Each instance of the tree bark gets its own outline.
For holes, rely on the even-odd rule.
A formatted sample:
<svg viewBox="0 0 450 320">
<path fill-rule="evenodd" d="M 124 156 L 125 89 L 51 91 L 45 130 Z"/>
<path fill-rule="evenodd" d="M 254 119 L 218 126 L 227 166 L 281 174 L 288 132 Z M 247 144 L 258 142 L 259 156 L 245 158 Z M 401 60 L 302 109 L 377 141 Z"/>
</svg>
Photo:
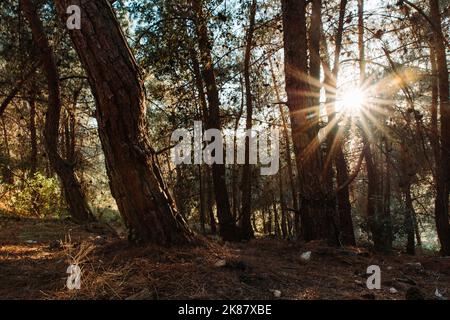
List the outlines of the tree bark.
<svg viewBox="0 0 450 320">
<path fill-rule="evenodd" d="M 348 165 L 342 147 L 342 134 L 338 128 L 338 120 L 336 116 L 335 103 L 335 94 L 337 87 L 337 82 L 340 69 L 340 57 L 342 49 L 342 43 L 345 17 L 348 0 L 341 0 L 335 46 L 334 65 L 332 71 L 325 72 L 325 82 L 329 88 L 327 92 L 328 119 L 330 130 L 328 137 L 329 154 L 326 164 L 327 167 L 333 159 L 336 169 L 336 174 L 337 186 L 345 186 L 337 192 L 337 199 L 340 235 L 342 244 L 347 245 L 355 246 L 356 242 L 352 217 L 349 186 L 344 184 L 349 180 Z"/>
<path fill-rule="evenodd" d="M 383 190 L 380 178 L 381 176 L 374 159 L 374 153 L 372 149 L 370 138 L 367 132 L 363 129 L 361 132 L 363 143 L 366 147 L 364 149 L 364 156 L 366 163 L 368 182 L 367 207 L 368 224 L 372 235 L 375 250 L 379 252 L 390 252 L 392 249 L 392 245 L 386 233 L 386 221 L 383 220 Z M 358 0 L 358 40 L 359 56 L 360 78 L 360 88 L 364 86 L 366 79 L 366 64 L 365 55 L 364 32 L 364 0 Z M 367 122 L 367 126 L 369 127 L 369 120 L 366 116 L 363 120 Z"/>
<path fill-rule="evenodd" d="M 282 121 L 283 131 L 283 140 L 284 138 L 286 148 L 285 153 L 286 161 L 288 169 L 289 181 L 290 186 L 292 195 L 292 203 L 294 211 L 294 226 L 295 236 L 299 239 L 301 235 L 300 228 L 300 217 L 297 194 L 296 182 L 293 169 L 291 154 L 291 144 L 289 136 L 288 126 L 284 109 L 284 107 L 280 102 L 279 106 L 279 110 Z M 274 69 L 272 59 L 269 60 L 270 66 L 272 79 L 277 100 L 278 104 L 281 100 L 280 92 Z"/>
<path fill-rule="evenodd" d="M 240 217 L 240 225 L 242 233 L 242 237 L 244 240 L 248 240 L 254 237 L 254 233 L 250 221 L 252 210 L 252 167 L 250 163 L 250 136 L 245 142 L 245 163 L 243 167 L 242 180 L 242 209 Z M 253 126 L 253 100 L 251 86 L 251 75 L 250 73 L 251 55 L 255 25 L 255 21 L 257 6 L 256 0 L 253 0 L 249 9 L 249 24 L 246 36 L 246 46 L 244 58 L 244 77 L 246 97 L 246 130 L 252 130 Z"/>
<path fill-rule="evenodd" d="M 220 102 L 215 73 L 211 53 L 211 46 L 209 38 L 206 19 L 204 14 L 201 0 L 192 0 L 192 7 L 194 14 L 194 18 L 201 59 L 203 78 L 205 82 L 209 108 L 209 116 L 207 124 L 208 129 L 214 129 L 221 130 L 220 107 Z M 212 165 L 212 173 L 215 192 L 218 220 L 219 218 L 220 235 L 226 241 L 240 241 L 240 234 L 231 213 L 229 198 L 226 182 L 226 174 L 225 165 L 216 163 Z"/>
<path fill-rule="evenodd" d="M 35 45 L 39 48 L 41 57 L 43 70 L 46 76 L 48 88 L 48 95 L 49 105 L 46 116 L 44 135 L 45 145 L 49 160 L 51 165 L 61 180 L 65 196 L 72 218 L 78 222 L 86 222 L 95 220 L 93 216 L 72 165 L 68 164 L 60 155 L 58 151 L 58 142 L 61 106 L 60 88 L 59 77 L 53 52 L 49 44 L 41 21 L 39 17 L 37 9 L 32 0 L 21 0 L 20 3 L 24 14 L 30 25 Z"/>
<path fill-rule="evenodd" d="M 117 203 L 120 212 L 128 226 L 130 239 L 135 242 L 167 245 L 185 243 L 194 238 L 182 216 L 178 213 L 161 174 L 156 153 L 151 146 L 146 115 L 146 105 L 144 88 L 139 69 L 124 36 L 110 3 L 106 0 L 90 0 L 79 3 L 82 15 L 80 30 L 73 30 L 69 32 L 73 43 L 88 77 L 96 101 L 98 129 L 106 161 L 106 165 L 112 193 Z M 68 6 L 73 3 L 69 0 L 54 1 L 64 24 Z"/>
<path fill-rule="evenodd" d="M 286 92 L 287 92 L 295 154 L 300 188 L 300 207 L 303 238 L 307 241 L 318 239 L 326 239 L 332 244 L 338 244 L 337 230 L 335 230 L 333 221 L 335 210 L 335 197 L 329 189 L 328 182 L 323 179 L 324 173 L 322 149 L 318 137 L 319 108 L 309 96 L 313 91 L 308 83 L 309 79 L 308 64 L 306 23 L 305 9 L 306 1 L 283 0 L 282 5 L 285 57 Z M 317 69 L 312 70 L 312 74 L 317 73 Z M 321 80 L 315 79 L 310 79 L 314 82 Z"/>
<path fill-rule="evenodd" d="M 442 254 L 446 256 L 450 256 L 450 233 L 449 210 L 450 176 L 450 112 L 449 89 L 448 67 L 447 62 L 445 39 L 442 27 L 442 21 L 439 4 L 439 0 L 430 0 L 430 6 L 431 20 L 435 22 L 436 26 L 434 29 L 434 37 L 439 87 L 439 104 L 441 123 L 441 145 L 439 157 L 439 163 L 436 176 L 437 191 L 437 195 L 435 203 L 435 216 L 437 232 L 441 245 Z"/>
</svg>

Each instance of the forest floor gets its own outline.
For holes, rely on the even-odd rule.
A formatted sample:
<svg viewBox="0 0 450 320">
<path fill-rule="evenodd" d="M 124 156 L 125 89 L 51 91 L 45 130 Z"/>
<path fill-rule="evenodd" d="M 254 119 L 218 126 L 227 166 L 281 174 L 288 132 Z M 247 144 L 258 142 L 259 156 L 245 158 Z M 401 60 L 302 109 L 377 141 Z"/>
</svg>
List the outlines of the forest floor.
<svg viewBox="0 0 450 320">
<path fill-rule="evenodd" d="M 116 237 L 109 230 L 98 225 L 80 226 L 62 220 L 41 220 L 5 217 L 0 217 L 0 299 L 230 299 L 275 299 L 299 299 L 404 299 L 407 291 L 412 292 L 411 287 L 417 288 L 426 299 L 435 299 L 436 288 L 444 296 L 450 296 L 450 260 L 423 253 L 415 257 L 404 255 L 398 251 L 390 255 L 376 255 L 363 248 L 331 248 L 319 242 L 306 244 L 268 239 L 257 239 L 246 244 L 229 244 L 210 239 L 201 247 L 168 248 L 152 247 L 139 248 L 130 246 L 127 241 Z M 70 264 L 78 264 L 82 269 L 82 290 L 70 290 L 66 289 L 67 269 Z M 382 290 L 372 290 L 366 288 L 367 268 L 371 265 L 379 265 L 382 271 Z M 300 256 L 307 251 L 312 252 L 310 260 L 305 262 Z"/>
</svg>

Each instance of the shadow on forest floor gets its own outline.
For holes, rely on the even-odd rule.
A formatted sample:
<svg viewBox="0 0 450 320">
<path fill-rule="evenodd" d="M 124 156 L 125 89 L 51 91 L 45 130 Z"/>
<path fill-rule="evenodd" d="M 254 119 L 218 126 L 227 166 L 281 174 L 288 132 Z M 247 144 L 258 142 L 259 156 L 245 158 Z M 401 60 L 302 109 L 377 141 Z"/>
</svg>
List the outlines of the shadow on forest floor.
<svg viewBox="0 0 450 320">
<path fill-rule="evenodd" d="M 362 248 L 330 248 L 319 242 L 306 244 L 264 239 L 258 239 L 246 244 L 224 244 L 209 240 L 204 247 L 164 248 L 152 246 L 143 248 L 132 247 L 124 240 L 117 239 L 107 230 L 98 225 L 78 226 L 66 221 L 25 219 L 0 217 L 0 299 L 273 299 L 275 290 L 281 292 L 281 299 L 405 299 L 406 292 L 412 287 L 417 287 L 426 299 L 435 299 L 436 288 L 445 296 L 450 295 L 450 259 L 423 255 L 412 257 L 396 252 L 391 255 L 376 255 Z M 66 287 L 67 267 L 77 261 L 82 269 L 82 290 L 69 291 Z M 366 270 L 369 265 L 379 265 L 382 271 L 382 289 L 373 291 L 366 289 Z M 308 251 L 313 253 L 308 263 L 301 259 L 301 254 Z M 393 293 L 391 288 L 395 288 L 397 292 Z"/>
</svg>

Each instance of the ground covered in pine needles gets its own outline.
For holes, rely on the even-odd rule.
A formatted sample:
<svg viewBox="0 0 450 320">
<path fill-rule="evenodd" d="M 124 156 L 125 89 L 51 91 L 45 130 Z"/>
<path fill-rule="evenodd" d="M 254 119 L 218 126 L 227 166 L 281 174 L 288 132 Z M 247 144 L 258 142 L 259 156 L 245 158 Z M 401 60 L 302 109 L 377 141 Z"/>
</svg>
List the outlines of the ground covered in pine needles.
<svg viewBox="0 0 450 320">
<path fill-rule="evenodd" d="M 268 239 L 258 239 L 248 243 L 236 244 L 222 243 L 212 239 L 206 240 L 204 246 L 176 248 L 145 247 L 141 248 L 130 246 L 125 240 L 117 238 L 109 229 L 98 225 L 79 226 L 66 221 L 0 217 L 0 299 L 126 299 L 130 300 L 153 299 L 390 299 L 420 298 L 437 299 L 436 290 L 440 296 L 450 296 L 450 260 L 423 253 L 414 258 L 398 252 L 388 256 L 376 255 L 363 248 L 331 248 L 319 242 L 306 244 Z M 67 269 L 70 264 L 78 264 L 82 269 L 82 290 L 70 290 L 66 289 Z M 382 272 L 382 290 L 372 290 L 366 288 L 367 268 L 371 265 L 380 265 Z M 302 260 L 302 254 L 311 251 L 310 261 Z"/>
</svg>

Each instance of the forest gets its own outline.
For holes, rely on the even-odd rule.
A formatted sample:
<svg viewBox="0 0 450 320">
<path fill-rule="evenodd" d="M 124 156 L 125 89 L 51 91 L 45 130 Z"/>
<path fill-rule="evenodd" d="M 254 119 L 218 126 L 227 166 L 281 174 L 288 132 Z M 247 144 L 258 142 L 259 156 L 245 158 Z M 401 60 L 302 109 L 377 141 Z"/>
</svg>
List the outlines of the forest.
<svg viewBox="0 0 450 320">
<path fill-rule="evenodd" d="M 0 300 L 23 300 L 445 300 L 450 299 L 450 100 L 449 78 L 450 0 L 4 0 L 0 2 Z"/>
</svg>

